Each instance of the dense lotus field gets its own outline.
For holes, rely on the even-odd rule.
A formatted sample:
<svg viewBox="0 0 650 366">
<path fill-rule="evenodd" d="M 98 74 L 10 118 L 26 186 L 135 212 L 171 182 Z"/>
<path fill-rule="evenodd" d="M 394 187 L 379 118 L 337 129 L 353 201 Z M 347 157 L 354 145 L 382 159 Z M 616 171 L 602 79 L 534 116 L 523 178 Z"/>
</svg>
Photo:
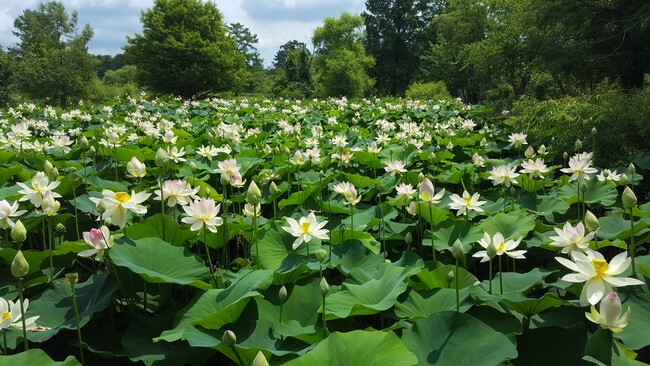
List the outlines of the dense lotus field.
<svg viewBox="0 0 650 366">
<path fill-rule="evenodd" d="M 582 365 L 639 365 L 650 360 L 650 255 L 650 209 L 642 174 L 650 167 L 641 160 L 624 167 L 596 167 L 589 142 L 571 151 L 555 151 L 552 141 L 527 141 L 526 131 L 511 131 L 481 106 L 467 105 L 458 100 L 437 103 L 403 100 L 344 100 L 285 101 L 216 99 L 207 101 L 149 100 L 143 97 L 105 106 L 80 104 L 69 111 L 26 104 L 0 111 L 0 261 L 1 365 L 182 365 Z"/>
</svg>

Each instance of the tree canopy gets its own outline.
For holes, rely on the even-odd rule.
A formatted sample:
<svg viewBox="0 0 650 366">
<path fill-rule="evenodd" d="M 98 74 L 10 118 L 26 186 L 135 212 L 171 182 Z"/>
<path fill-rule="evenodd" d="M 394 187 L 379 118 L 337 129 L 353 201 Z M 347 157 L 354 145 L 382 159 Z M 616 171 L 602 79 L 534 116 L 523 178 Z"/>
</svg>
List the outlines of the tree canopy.
<svg viewBox="0 0 650 366">
<path fill-rule="evenodd" d="M 140 84 L 148 87 L 155 92 L 179 95 L 185 98 L 206 96 L 211 93 L 242 90 L 245 86 L 250 74 L 246 67 L 246 57 L 237 50 L 236 42 L 229 36 L 221 14 L 214 3 L 197 0 L 156 0 L 152 8 L 141 13 L 143 33 L 127 38 L 128 43 L 124 48 L 127 59 L 138 67 L 137 77 Z"/>
</svg>

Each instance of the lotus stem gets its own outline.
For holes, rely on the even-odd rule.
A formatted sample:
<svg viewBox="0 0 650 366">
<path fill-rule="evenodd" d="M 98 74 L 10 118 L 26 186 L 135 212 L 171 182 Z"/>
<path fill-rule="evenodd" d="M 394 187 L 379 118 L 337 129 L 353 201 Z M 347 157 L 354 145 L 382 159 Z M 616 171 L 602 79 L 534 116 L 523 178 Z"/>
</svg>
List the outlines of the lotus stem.
<svg viewBox="0 0 650 366">
<path fill-rule="evenodd" d="M 258 234 L 257 205 L 253 205 L 253 216 L 252 220 L 253 230 L 253 245 L 255 246 L 256 252 L 256 257 L 258 269 L 261 269 L 261 262 L 259 253 L 258 236 Z"/>
<path fill-rule="evenodd" d="M 217 283 L 214 272 L 213 263 L 211 259 L 211 257 L 209 249 L 207 242 L 207 231 L 205 227 L 203 229 L 203 239 L 206 252 L 207 259 L 208 261 L 208 265 L 210 272 L 212 281 L 214 281 L 214 282 L 215 287 Z"/>
<path fill-rule="evenodd" d="M 436 251 L 434 243 L 433 219 L 433 210 L 432 203 L 428 202 L 429 213 L 430 221 L 431 219 L 430 226 L 431 244 L 432 248 L 433 262 L 433 269 L 437 268 L 437 264 Z"/>
<path fill-rule="evenodd" d="M 24 294 L 23 279 L 19 277 L 19 298 L 20 304 L 21 320 L 23 337 L 24 349 L 26 351 L 29 349 L 28 344 L 26 324 L 25 316 L 24 303 Z"/>
<path fill-rule="evenodd" d="M 74 282 L 70 282 L 72 297 L 73 307 L 75 315 L 76 323 L 77 336 L 79 344 L 79 353 L 80 351 L 81 364 L 83 365 L 87 364 L 85 362 L 83 348 L 83 343 L 82 339 L 80 321 L 77 302 L 76 299 L 76 295 L 75 286 Z"/>
<path fill-rule="evenodd" d="M 459 274 L 459 261 L 460 260 L 456 259 L 455 268 L 455 277 L 454 275 L 455 282 L 456 302 L 456 312 L 459 313 L 460 311 L 459 287 L 459 278 L 458 280 Z"/>
<path fill-rule="evenodd" d="M 630 239 L 629 256 L 631 257 L 631 261 L 632 271 L 633 277 L 636 277 L 635 255 L 635 242 L 634 221 L 633 208 L 629 208 L 630 220 L 630 224 L 631 232 Z"/>
<path fill-rule="evenodd" d="M 492 258 L 490 258 L 489 263 L 489 294 L 492 294 L 492 275 L 493 271 Z"/>
<path fill-rule="evenodd" d="M 499 277 L 500 287 L 500 294 L 503 295 L 503 281 L 502 262 L 502 257 L 500 254 L 498 257 L 499 273 L 500 279 Z"/>
</svg>

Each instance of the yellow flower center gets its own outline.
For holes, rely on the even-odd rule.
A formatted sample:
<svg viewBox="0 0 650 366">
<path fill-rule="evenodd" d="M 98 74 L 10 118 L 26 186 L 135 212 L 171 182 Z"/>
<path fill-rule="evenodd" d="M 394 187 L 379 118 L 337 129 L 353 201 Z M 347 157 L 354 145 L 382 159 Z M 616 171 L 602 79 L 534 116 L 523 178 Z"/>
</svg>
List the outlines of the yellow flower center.
<svg viewBox="0 0 650 366">
<path fill-rule="evenodd" d="M 498 248 L 497 247 L 497 252 L 502 252 L 504 250 L 505 246 L 505 242 L 501 242 Z"/>
<path fill-rule="evenodd" d="M 300 227 L 302 229 L 303 233 L 307 234 L 311 225 L 311 223 L 309 222 L 305 222 L 301 224 Z"/>
<path fill-rule="evenodd" d="M 125 192 L 117 192 L 114 196 L 113 198 L 118 201 L 122 203 L 128 202 L 130 199 L 131 198 L 129 194 Z"/>
<path fill-rule="evenodd" d="M 591 261 L 591 262 L 596 272 L 596 276 L 601 277 L 608 269 L 608 264 L 606 260 L 600 258 L 596 258 Z"/>
<path fill-rule="evenodd" d="M 0 322 L 3 322 L 8 319 L 11 318 L 11 314 L 7 311 L 5 311 L 2 315 L 1 319 L 0 317 Z"/>
<path fill-rule="evenodd" d="M 466 205 L 469 206 L 471 205 L 471 197 L 466 197 L 462 198 L 466 201 Z"/>
</svg>

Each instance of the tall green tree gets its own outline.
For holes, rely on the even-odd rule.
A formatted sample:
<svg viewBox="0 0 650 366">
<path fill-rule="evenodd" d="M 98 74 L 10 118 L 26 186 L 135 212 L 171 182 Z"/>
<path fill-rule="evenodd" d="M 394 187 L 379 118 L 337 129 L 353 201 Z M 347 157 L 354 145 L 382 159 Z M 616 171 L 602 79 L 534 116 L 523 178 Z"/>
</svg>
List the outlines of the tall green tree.
<svg viewBox="0 0 650 366">
<path fill-rule="evenodd" d="M 214 3 L 197 0 L 156 0 L 152 8 L 141 13 L 143 33 L 127 38 L 128 44 L 124 48 L 127 59 L 139 68 L 137 75 L 139 84 L 149 87 L 153 92 L 179 95 L 185 98 L 206 96 L 211 93 L 243 90 L 250 75 L 247 69 L 244 55 L 237 51 L 237 46 L 234 40 L 226 34 L 227 30 L 221 14 Z"/>
<path fill-rule="evenodd" d="M 277 65 L 281 64 L 282 68 L 274 69 L 276 76 L 274 88 L 274 93 L 278 96 L 289 98 L 300 98 L 311 97 L 313 93 L 313 85 L 311 77 L 311 66 L 312 56 L 311 52 L 307 49 L 305 44 L 297 41 L 291 41 L 295 44 L 286 43 L 292 46 L 280 50 L 276 55 L 276 61 L 281 53 L 281 62 L 276 62 Z"/>
<path fill-rule="evenodd" d="M 8 53 L 4 49 L 1 45 L 0 47 L 0 106 L 3 107 L 8 103 L 10 95 L 10 87 L 12 80 L 12 75 L 10 57 Z"/>
<path fill-rule="evenodd" d="M 259 41 L 258 36 L 252 33 L 249 28 L 240 23 L 233 23 L 228 25 L 228 34 L 235 40 L 237 51 L 244 55 L 247 66 L 251 69 L 256 69 L 263 68 L 263 60 L 259 52 L 255 46 Z"/>
<path fill-rule="evenodd" d="M 315 29 L 312 38 L 315 50 L 312 62 L 312 73 L 315 87 L 319 95 L 324 97 L 333 96 L 360 97 L 369 93 L 372 89 L 374 80 L 367 74 L 374 63 L 374 59 L 366 53 L 364 43 L 364 21 L 361 16 L 344 13 L 338 18 L 326 18 L 323 25 Z"/>
<path fill-rule="evenodd" d="M 274 57 L 273 63 L 272 65 L 274 69 L 283 69 L 285 65 L 287 58 L 287 54 L 291 51 L 299 49 L 307 49 L 307 45 L 305 43 L 295 40 L 291 40 L 282 45 L 279 49 Z"/>
<path fill-rule="evenodd" d="M 61 106 L 65 106 L 70 98 L 87 98 L 91 90 L 91 81 L 96 78 L 99 62 L 87 53 L 87 45 L 93 35 L 93 29 L 87 24 L 79 33 L 77 27 L 78 18 L 76 11 L 68 14 L 61 2 L 48 2 L 39 4 L 36 10 L 27 9 L 14 22 L 15 29 L 14 34 L 19 40 L 18 45 L 10 50 L 16 59 L 14 76 L 17 88 L 28 96 L 36 98 L 45 98 L 58 101 Z"/>
<path fill-rule="evenodd" d="M 366 36 L 366 45 L 368 53 L 376 59 L 371 74 L 376 80 L 376 87 L 380 93 L 391 95 L 402 95 L 417 75 L 419 68 L 420 60 L 430 41 L 433 41 L 434 32 L 431 23 L 432 19 L 443 11 L 446 5 L 446 1 L 414 0 L 366 0 L 366 11 L 362 14 L 365 20 Z"/>
</svg>

